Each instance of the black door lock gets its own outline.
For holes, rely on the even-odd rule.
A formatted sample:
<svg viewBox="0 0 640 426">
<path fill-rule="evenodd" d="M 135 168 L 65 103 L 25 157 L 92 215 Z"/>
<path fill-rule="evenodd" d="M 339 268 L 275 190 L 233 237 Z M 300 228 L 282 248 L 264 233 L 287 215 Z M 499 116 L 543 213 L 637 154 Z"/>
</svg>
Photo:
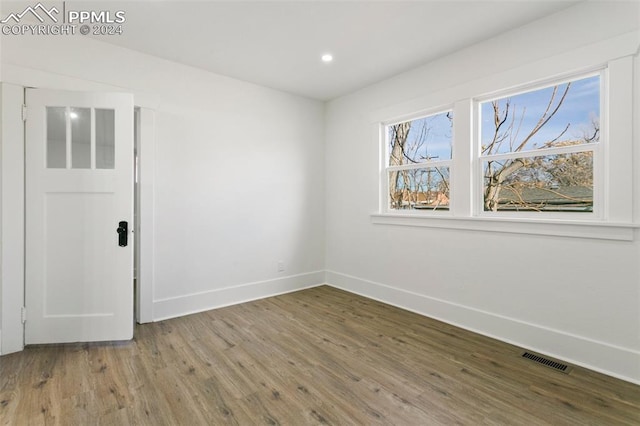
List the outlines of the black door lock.
<svg viewBox="0 0 640 426">
<path fill-rule="evenodd" d="M 128 244 L 128 222 L 126 221 L 120 221 L 117 229 L 119 246 L 122 247 L 126 247 Z"/>
</svg>

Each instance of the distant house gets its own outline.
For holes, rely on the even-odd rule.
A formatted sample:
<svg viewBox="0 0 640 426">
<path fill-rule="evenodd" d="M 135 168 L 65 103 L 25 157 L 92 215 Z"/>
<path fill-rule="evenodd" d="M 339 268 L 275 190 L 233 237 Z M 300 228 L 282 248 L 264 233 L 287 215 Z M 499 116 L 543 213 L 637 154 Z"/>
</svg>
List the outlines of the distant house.
<svg viewBox="0 0 640 426">
<path fill-rule="evenodd" d="M 413 191 L 404 190 L 394 193 L 392 199 L 392 208 L 403 209 L 407 209 L 411 208 L 416 209 L 448 209 L 449 203 L 449 197 L 447 193 L 440 191 L 413 192 Z"/>
<path fill-rule="evenodd" d="M 579 186 L 556 186 L 548 188 L 534 188 L 528 187 L 516 188 L 512 187 L 504 188 L 500 191 L 499 205 L 498 210 L 503 211 L 539 210 L 540 211 L 561 211 L 592 212 L 593 208 L 593 189 L 589 187 Z"/>
</svg>

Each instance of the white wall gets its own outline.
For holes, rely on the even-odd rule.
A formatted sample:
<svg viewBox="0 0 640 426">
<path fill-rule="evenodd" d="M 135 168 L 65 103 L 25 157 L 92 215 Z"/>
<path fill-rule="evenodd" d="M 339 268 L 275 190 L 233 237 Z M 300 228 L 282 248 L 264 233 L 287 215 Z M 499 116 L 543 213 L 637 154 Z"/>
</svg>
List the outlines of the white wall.
<svg viewBox="0 0 640 426">
<path fill-rule="evenodd" d="M 8 37 L 3 37 L 2 64 L 4 81 L 26 86 L 76 90 L 114 90 L 134 93 L 136 104 L 155 110 L 155 176 L 143 175 L 146 180 L 154 177 L 154 197 L 153 319 L 171 317 L 319 284 L 324 281 L 324 154 L 323 150 L 324 112 L 322 103 L 202 71 L 81 37 Z M 277 261 L 284 261 L 285 272 L 277 272 Z"/>
<path fill-rule="evenodd" d="M 371 118 L 397 105 L 414 103 L 419 99 L 442 98 L 443 93 L 451 93 L 450 103 L 475 94 L 473 90 L 483 90 L 500 75 L 511 76 L 533 64 L 544 63 L 544 68 L 553 69 L 553 61 L 585 61 L 592 45 L 637 29 L 640 23 L 638 3 L 604 4 L 583 4 L 328 103 L 326 111 L 327 239 L 326 257 L 327 281 L 334 285 L 416 311 L 469 329 L 636 382 L 640 382 L 640 245 L 637 230 L 633 242 L 372 224 L 371 214 L 378 211 L 379 145 L 372 132 Z M 639 64 L 636 58 L 634 75 L 636 95 L 640 84 Z M 639 162 L 636 148 L 634 161 L 636 179 Z M 640 146 L 636 127 L 634 145 Z M 635 207 L 640 197 L 635 189 Z M 637 110 L 640 96 L 635 96 Z"/>
</svg>

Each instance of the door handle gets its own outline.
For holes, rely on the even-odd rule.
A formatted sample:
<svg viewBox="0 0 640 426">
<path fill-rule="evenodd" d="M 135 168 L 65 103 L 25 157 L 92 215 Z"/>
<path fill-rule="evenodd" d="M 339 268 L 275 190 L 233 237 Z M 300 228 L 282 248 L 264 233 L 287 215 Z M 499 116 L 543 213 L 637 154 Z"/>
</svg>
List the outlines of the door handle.
<svg viewBox="0 0 640 426">
<path fill-rule="evenodd" d="M 116 231 L 118 234 L 118 242 L 120 247 L 126 247 L 128 244 L 128 222 L 126 221 L 120 221 L 118 227 Z"/>
</svg>

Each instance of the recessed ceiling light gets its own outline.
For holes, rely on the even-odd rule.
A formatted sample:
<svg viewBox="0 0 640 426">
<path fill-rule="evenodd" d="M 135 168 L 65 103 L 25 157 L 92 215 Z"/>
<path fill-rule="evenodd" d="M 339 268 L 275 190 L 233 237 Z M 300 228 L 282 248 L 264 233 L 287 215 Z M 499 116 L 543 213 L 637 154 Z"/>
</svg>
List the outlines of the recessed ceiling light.
<svg viewBox="0 0 640 426">
<path fill-rule="evenodd" d="M 333 61 L 333 56 L 330 54 L 323 54 L 321 58 L 323 62 L 328 63 Z"/>
</svg>

